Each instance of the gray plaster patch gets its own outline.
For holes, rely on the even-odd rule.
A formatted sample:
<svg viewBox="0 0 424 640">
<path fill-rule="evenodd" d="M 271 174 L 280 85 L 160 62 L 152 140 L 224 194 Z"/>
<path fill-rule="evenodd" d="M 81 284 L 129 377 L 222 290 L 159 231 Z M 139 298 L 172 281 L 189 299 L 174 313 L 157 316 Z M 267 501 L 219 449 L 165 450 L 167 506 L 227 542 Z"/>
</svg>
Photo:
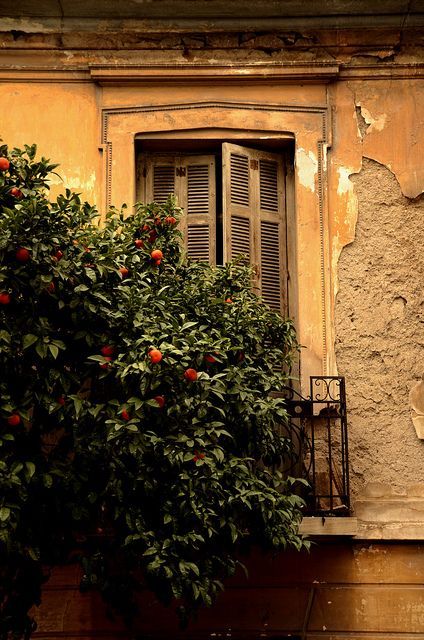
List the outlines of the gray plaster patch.
<svg viewBox="0 0 424 640">
<path fill-rule="evenodd" d="M 350 456 L 353 500 L 365 483 L 377 481 L 392 485 L 399 492 L 407 485 L 424 482 L 424 442 L 418 440 L 411 418 L 408 395 L 411 388 L 421 377 L 424 367 L 424 197 L 410 200 L 402 195 L 398 182 L 389 170 L 375 161 L 365 159 L 360 173 L 352 177 L 358 198 L 359 214 L 355 240 L 343 250 L 339 264 L 339 292 L 336 305 L 336 351 L 339 374 L 346 376 L 350 444 Z"/>
</svg>

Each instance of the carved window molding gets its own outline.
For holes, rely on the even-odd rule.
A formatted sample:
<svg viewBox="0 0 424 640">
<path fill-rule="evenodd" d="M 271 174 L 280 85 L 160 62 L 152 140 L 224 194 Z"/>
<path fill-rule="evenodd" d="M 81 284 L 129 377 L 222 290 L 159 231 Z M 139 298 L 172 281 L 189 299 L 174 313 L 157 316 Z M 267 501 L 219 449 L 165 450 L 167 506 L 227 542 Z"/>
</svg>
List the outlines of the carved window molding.
<svg viewBox="0 0 424 640">
<path fill-rule="evenodd" d="M 136 197 L 135 139 L 144 135 L 176 135 L 180 132 L 194 136 L 219 129 L 235 132 L 234 137 L 245 134 L 290 137 L 295 139 L 295 158 L 291 206 L 292 214 L 288 224 L 291 230 L 291 245 L 295 267 L 290 275 L 295 310 L 293 314 L 297 328 L 299 341 L 305 347 L 302 351 L 301 378 L 306 381 L 309 375 L 328 375 L 335 372 L 333 338 L 333 308 L 329 246 L 326 156 L 330 143 L 329 110 L 327 105 L 268 104 L 232 101 L 203 101 L 199 100 L 183 103 L 170 103 L 165 101 L 152 105 L 136 105 L 105 108 L 102 112 L 102 147 L 104 151 L 104 210 L 111 205 L 119 206 L 123 203 L 132 204 Z M 201 96 L 201 91 L 193 86 L 193 94 Z"/>
</svg>

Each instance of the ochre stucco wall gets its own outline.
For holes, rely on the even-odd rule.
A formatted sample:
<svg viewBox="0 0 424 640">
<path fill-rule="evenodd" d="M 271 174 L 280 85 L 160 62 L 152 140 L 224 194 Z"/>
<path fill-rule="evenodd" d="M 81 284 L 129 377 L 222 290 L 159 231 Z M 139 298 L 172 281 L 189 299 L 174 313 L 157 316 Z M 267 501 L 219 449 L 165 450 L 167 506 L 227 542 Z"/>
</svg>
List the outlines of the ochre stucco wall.
<svg viewBox="0 0 424 640">
<path fill-rule="evenodd" d="M 206 20 L 198 33 L 178 32 L 178 20 L 162 35 L 145 22 L 75 22 L 25 19 L 4 20 L 0 30 L 0 102 L 2 109 L 0 137 L 11 146 L 37 142 L 40 153 L 59 163 L 63 184 L 54 182 L 53 196 L 67 185 L 102 207 L 107 194 L 107 178 L 118 205 L 135 194 L 134 155 L 130 153 L 136 132 L 150 130 L 198 125 L 206 126 L 199 111 L 153 115 L 145 110 L 154 106 L 190 102 L 233 102 L 235 110 L 209 111 L 217 127 L 225 121 L 250 128 L 280 129 L 295 134 L 294 239 L 298 241 L 296 273 L 299 289 L 298 327 L 304 344 L 303 375 L 321 373 L 323 366 L 346 377 L 353 500 L 365 484 L 377 480 L 357 510 L 371 509 L 379 523 L 388 523 L 394 536 L 408 517 L 416 538 L 423 538 L 424 444 L 418 440 L 410 416 L 406 396 L 423 371 L 423 258 L 424 126 L 423 39 L 420 29 L 305 29 L 296 31 L 239 33 L 236 20 L 230 32 L 211 32 Z M 306 638 L 366 638 L 424 637 L 422 548 L 417 544 L 377 545 L 357 542 L 314 549 L 311 558 L 259 559 L 253 573 L 252 591 L 237 583 L 219 608 L 205 613 L 203 632 L 208 637 L 215 622 L 224 634 L 230 624 L 242 638 L 265 633 L 304 632 Z M 73 570 L 66 570 L 46 587 L 39 637 L 127 637 L 119 623 L 109 623 L 92 594 L 80 595 Z M 153 603 L 149 609 L 151 631 L 160 631 L 164 613 Z M 286 111 L 257 115 L 252 105 L 286 107 Z M 113 153 L 107 148 L 102 117 L 108 111 Z M 320 118 L 325 126 L 319 151 L 317 125 Z M 373 499 L 385 497 L 384 505 L 377 511 Z M 377 525 L 372 534 L 379 538 L 389 534 L 380 532 Z M 244 111 L 238 111 L 237 103 L 251 103 Z M 401 499 L 389 497 L 393 487 Z M 135 107 L 142 107 L 137 116 L 129 112 Z"/>
<path fill-rule="evenodd" d="M 77 590 L 81 574 L 78 567 L 57 568 L 45 589 L 43 604 L 38 614 L 39 628 L 35 636 L 40 640 L 51 638 L 70 640 L 77 637 L 85 640 L 115 638 L 133 639 L 137 632 L 144 638 L 159 638 L 170 637 L 180 640 L 206 640 L 212 637 L 245 639 L 301 637 L 305 640 L 359 640 L 363 638 L 369 640 L 422 639 L 424 626 L 424 588 L 422 582 L 424 571 L 424 556 L 422 546 L 414 544 L 394 545 L 327 541 L 307 552 L 272 555 L 252 554 L 251 558 L 242 558 L 249 570 L 249 581 L 241 570 L 229 583 L 213 607 L 202 610 L 186 630 L 179 629 L 175 608 L 163 608 L 148 592 L 140 595 L 141 615 L 135 622 L 134 633 L 129 632 L 118 619 L 105 616 L 105 607 L 97 593 L 82 594 Z"/>
<path fill-rule="evenodd" d="M 101 189 L 101 157 L 98 147 L 100 143 L 99 100 L 100 91 L 94 84 L 82 83 L 31 82 L 0 83 L 0 101 L 8 107 L 3 112 L 0 125 L 0 136 L 10 147 L 36 143 L 40 154 L 61 165 L 59 171 L 62 181 L 53 176 L 52 189 L 52 197 L 68 188 L 81 192 L 89 202 L 98 201 Z"/>
<path fill-rule="evenodd" d="M 114 31 L 106 42 L 106 31 L 79 33 L 75 25 L 55 38 L 52 28 L 33 23 L 33 33 L 12 38 L 6 30 L 0 60 L 0 101 L 7 106 L 2 115 L 0 136 L 11 146 L 36 142 L 41 153 L 59 163 L 63 183 L 55 179 L 51 190 L 54 196 L 66 186 L 82 192 L 83 197 L 103 208 L 106 197 L 107 166 L 102 114 L 116 110 L 200 101 L 288 106 L 288 110 L 265 117 L 263 112 L 211 110 L 207 115 L 209 126 L 227 126 L 288 131 L 296 136 L 295 199 L 297 226 L 298 328 L 304 346 L 302 375 L 337 372 L 345 376 L 348 396 L 353 499 L 369 480 L 381 479 L 399 489 L 424 480 L 424 456 L 409 415 L 407 397 L 410 387 L 419 379 L 423 368 L 420 277 L 422 270 L 422 200 L 414 200 L 424 191 L 424 170 L 421 157 L 424 146 L 424 85 L 416 73 L 423 55 L 412 32 L 408 35 L 410 43 L 398 53 L 398 65 L 392 54 L 400 46 L 396 32 L 382 32 L 372 46 L 359 31 L 310 33 L 293 41 L 280 35 L 248 35 L 156 36 L 134 42 L 134 33 L 125 44 Z M 205 126 L 204 112 L 191 111 L 186 114 L 167 112 L 162 121 L 153 112 L 109 118 L 109 135 L 113 143 L 111 192 L 115 206 L 135 198 L 134 156 L 127 151 L 137 132 Z M 315 130 L 319 121 L 305 110 L 314 107 L 326 114 L 326 141 L 322 151 L 323 173 L 319 177 Z M 288 64 L 299 65 L 299 79 L 277 76 Z M 125 80 L 125 66 L 143 65 L 141 75 Z M 202 83 L 195 74 L 205 73 L 205 64 L 220 65 Z M 242 69 L 237 80 L 227 77 L 238 65 Z M 381 164 L 377 165 L 362 165 L 365 157 Z M 172 81 L 174 72 L 188 78 Z M 384 258 L 376 260 L 377 247 Z M 392 234 L 398 244 L 392 247 Z M 324 227 L 319 229 L 320 214 Z"/>
</svg>

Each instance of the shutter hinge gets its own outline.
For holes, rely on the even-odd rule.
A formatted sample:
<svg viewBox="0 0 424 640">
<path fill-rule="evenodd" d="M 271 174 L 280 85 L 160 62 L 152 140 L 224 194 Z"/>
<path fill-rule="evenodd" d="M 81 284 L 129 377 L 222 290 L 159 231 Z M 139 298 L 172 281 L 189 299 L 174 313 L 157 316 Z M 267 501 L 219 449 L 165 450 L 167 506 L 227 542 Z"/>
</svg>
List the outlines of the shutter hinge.
<svg viewBox="0 0 424 640">
<path fill-rule="evenodd" d="M 251 159 L 250 162 L 250 168 L 253 170 L 258 170 L 259 166 L 259 164 L 258 160 L 254 159 Z"/>
<path fill-rule="evenodd" d="M 186 168 L 184 167 L 176 167 L 176 176 L 185 177 L 186 175 Z"/>
</svg>

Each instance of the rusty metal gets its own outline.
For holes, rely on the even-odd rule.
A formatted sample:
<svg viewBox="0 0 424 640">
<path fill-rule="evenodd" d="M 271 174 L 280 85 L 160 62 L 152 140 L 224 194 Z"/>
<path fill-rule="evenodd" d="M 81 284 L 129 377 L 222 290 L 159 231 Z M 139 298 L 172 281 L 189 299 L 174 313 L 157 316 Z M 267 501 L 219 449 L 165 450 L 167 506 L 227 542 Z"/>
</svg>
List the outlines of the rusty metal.
<svg viewBox="0 0 424 640">
<path fill-rule="evenodd" d="M 291 442 L 291 460 L 292 466 L 289 471 L 291 475 L 304 478 L 310 486 L 304 493 L 305 503 L 305 513 L 309 515 L 350 515 L 349 484 L 348 437 L 345 385 L 345 377 L 335 376 L 311 376 L 310 381 L 310 392 L 308 397 L 304 397 L 291 387 L 284 388 L 277 396 L 284 397 L 288 416 L 288 424 L 284 427 Z"/>
</svg>

